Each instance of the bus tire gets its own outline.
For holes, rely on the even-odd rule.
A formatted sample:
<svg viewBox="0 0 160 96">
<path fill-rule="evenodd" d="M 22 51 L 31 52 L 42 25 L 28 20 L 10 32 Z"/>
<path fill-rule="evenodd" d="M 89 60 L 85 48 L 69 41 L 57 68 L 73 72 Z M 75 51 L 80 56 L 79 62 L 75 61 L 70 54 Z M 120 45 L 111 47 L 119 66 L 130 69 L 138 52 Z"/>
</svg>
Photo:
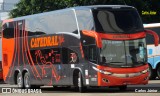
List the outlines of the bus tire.
<svg viewBox="0 0 160 96">
<path fill-rule="evenodd" d="M 19 72 L 17 76 L 17 80 L 16 78 L 17 82 L 18 89 L 19 88 L 24 88 L 24 86 L 23 77 L 21 73 Z"/>
<path fill-rule="evenodd" d="M 79 72 L 78 75 L 78 88 L 80 93 L 84 93 L 87 89 L 85 85 L 84 87 L 83 80 L 83 78 L 81 72 Z"/>
<path fill-rule="evenodd" d="M 156 71 L 155 73 L 151 66 L 150 64 L 149 66 L 149 78 L 150 80 L 154 80 L 156 77 Z"/>
<path fill-rule="evenodd" d="M 160 64 L 157 68 L 157 75 L 160 80 Z"/>
<path fill-rule="evenodd" d="M 29 73 L 27 71 L 24 75 L 24 87 L 27 89 L 31 88 L 30 79 Z"/>
<path fill-rule="evenodd" d="M 125 91 L 127 89 L 127 85 L 121 85 L 123 86 L 119 86 L 119 90 L 121 91 Z"/>
</svg>

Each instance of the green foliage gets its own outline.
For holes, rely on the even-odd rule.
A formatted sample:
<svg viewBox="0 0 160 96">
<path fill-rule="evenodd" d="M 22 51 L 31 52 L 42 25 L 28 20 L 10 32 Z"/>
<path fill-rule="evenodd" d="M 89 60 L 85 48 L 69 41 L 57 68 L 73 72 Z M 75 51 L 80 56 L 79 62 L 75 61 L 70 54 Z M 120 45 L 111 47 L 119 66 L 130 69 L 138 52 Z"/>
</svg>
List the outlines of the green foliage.
<svg viewBox="0 0 160 96">
<path fill-rule="evenodd" d="M 71 7 L 77 6 L 92 5 L 115 5 L 119 4 L 120 5 L 124 4 L 136 7 L 141 16 L 144 23 L 155 22 L 160 22 L 160 1 L 158 0 L 20 0 L 20 1 L 15 7 L 13 10 L 11 10 L 10 14 L 9 14 L 11 18 L 13 18 L 28 15 L 39 13 L 61 9 Z M 158 12 L 154 15 L 149 15 L 151 14 L 146 15 L 142 14 L 142 11 L 153 11 Z"/>
</svg>

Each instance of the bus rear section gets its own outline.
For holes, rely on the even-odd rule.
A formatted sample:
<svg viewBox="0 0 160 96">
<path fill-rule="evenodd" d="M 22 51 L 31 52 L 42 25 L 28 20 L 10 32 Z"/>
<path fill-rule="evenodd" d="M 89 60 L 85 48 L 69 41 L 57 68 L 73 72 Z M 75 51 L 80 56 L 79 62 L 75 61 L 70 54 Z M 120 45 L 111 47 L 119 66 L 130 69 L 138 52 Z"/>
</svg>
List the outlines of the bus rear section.
<svg viewBox="0 0 160 96">
<path fill-rule="evenodd" d="M 11 84 L 17 84 L 21 88 L 32 88 L 32 86 L 39 86 L 48 85 L 56 87 L 59 86 L 73 86 L 81 92 L 85 91 L 84 89 L 88 87 L 118 87 L 122 90 L 126 90 L 127 85 L 131 85 L 148 84 L 148 74 L 147 53 L 145 37 L 146 39 L 146 33 L 153 35 L 155 39 L 155 44 L 156 46 L 159 39 L 155 33 L 151 31 L 144 30 L 140 17 L 136 9 L 132 7 L 128 6 L 118 5 L 107 5 L 105 6 L 86 6 L 69 8 L 62 10 L 54 11 L 17 18 L 11 19 L 3 22 L 3 36 L 2 40 L 3 44 L 2 48 L 3 60 L 3 77 L 5 82 Z"/>
<path fill-rule="evenodd" d="M 156 79 L 157 75 L 159 79 L 160 77 L 160 53 L 159 49 L 160 51 L 160 46 L 155 47 L 154 44 L 153 37 L 149 35 L 148 34 L 146 38 L 147 42 L 147 46 L 148 56 L 149 69 L 151 70 L 149 72 L 150 76 L 149 74 L 150 79 Z M 149 24 L 144 24 L 144 28 L 148 30 L 152 30 L 155 31 L 160 37 L 160 23 L 153 23 Z"/>
</svg>

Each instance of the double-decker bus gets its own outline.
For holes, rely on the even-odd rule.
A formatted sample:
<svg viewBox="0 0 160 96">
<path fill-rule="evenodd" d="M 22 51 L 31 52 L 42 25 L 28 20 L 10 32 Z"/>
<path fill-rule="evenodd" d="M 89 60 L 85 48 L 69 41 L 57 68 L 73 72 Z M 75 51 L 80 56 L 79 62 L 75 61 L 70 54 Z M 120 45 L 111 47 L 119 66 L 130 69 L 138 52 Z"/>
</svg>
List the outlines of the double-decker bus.
<svg viewBox="0 0 160 96">
<path fill-rule="evenodd" d="M 141 19 L 137 11 L 134 7 L 123 5 L 98 5 L 94 6 L 85 6 L 69 8 L 61 10 L 54 11 L 11 19 L 3 21 L 2 44 L 2 51 L 3 59 L 2 66 L 4 71 L 3 74 L 3 78 L 6 83 L 13 84 L 17 84 L 21 88 L 23 87 L 28 88 L 45 85 L 58 86 L 73 86 L 81 92 L 83 92 L 85 88 L 90 87 L 119 87 L 121 91 L 126 89 L 127 85 L 131 85 L 148 84 L 148 74 L 147 54 L 146 43 L 145 38 L 147 33 L 153 35 L 155 39 L 155 45 L 159 45 L 158 44 L 159 39 L 157 34 L 152 31 L 148 31 L 144 29 Z"/>
<path fill-rule="evenodd" d="M 151 39 L 153 39 L 150 35 L 146 37 L 147 43 L 148 56 L 148 60 L 149 66 L 150 72 L 149 70 L 150 76 L 149 75 L 150 79 L 154 79 L 158 76 L 160 79 L 160 46 L 155 47 L 154 45 L 154 41 Z M 149 30 L 153 30 L 154 31 L 160 36 L 160 23 L 153 23 L 149 24 L 144 24 L 144 28 Z"/>
</svg>

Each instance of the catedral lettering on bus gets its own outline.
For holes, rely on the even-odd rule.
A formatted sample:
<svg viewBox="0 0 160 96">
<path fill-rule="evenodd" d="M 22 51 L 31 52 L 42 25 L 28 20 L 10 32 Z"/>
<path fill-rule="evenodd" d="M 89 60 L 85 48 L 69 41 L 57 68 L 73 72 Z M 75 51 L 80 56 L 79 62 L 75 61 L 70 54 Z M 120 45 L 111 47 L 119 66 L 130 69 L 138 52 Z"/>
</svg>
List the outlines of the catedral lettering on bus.
<svg viewBox="0 0 160 96">
<path fill-rule="evenodd" d="M 44 37 L 32 38 L 31 41 L 31 48 L 44 47 L 52 46 L 56 46 L 61 45 L 63 38 L 62 36 L 47 36 L 49 37 Z"/>
<path fill-rule="evenodd" d="M 148 84 L 148 66 L 147 62 L 146 37 L 146 33 L 151 35 L 155 38 L 154 42 L 157 47 L 159 40 L 158 35 L 154 32 L 150 30 L 144 30 L 142 22 L 140 17 L 137 11 L 134 7 L 123 5 L 97 5 L 95 6 L 86 6 L 69 8 L 61 10 L 54 11 L 38 14 L 23 17 L 15 18 L 3 21 L 2 44 L 2 49 L 3 61 L 2 63 L 4 72 L 3 73 L 3 78 L 6 83 L 13 84 L 17 84 L 21 88 L 30 88 L 36 86 L 50 85 L 55 87 L 58 86 L 73 86 L 81 92 L 84 92 L 87 87 L 95 87 L 93 86 L 102 87 L 108 87 L 112 86 L 121 88 L 119 89 L 124 91 L 127 87 L 127 85 L 131 85 Z"/>
</svg>

